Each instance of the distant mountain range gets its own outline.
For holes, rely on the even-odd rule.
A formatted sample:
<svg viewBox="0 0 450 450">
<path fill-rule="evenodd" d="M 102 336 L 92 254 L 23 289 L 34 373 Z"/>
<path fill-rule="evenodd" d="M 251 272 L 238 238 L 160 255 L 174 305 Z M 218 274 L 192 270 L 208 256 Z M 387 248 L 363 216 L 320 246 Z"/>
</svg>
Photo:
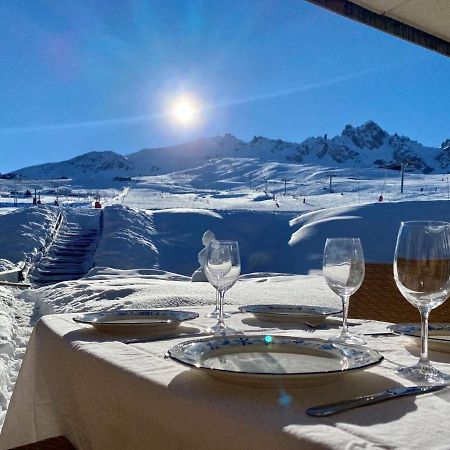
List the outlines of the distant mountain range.
<svg viewBox="0 0 450 450">
<path fill-rule="evenodd" d="M 322 137 L 311 137 L 300 143 L 295 143 L 255 136 L 250 142 L 244 142 L 230 134 L 209 138 L 203 138 L 183 144 L 169 147 L 146 149 L 124 156 L 111 151 L 90 152 L 66 161 L 31 166 L 12 172 L 9 176 L 18 176 L 29 179 L 50 179 L 59 178 L 90 179 L 154 175 L 189 169 L 215 158 L 256 158 L 260 160 L 299 164 L 312 164 L 333 167 L 394 167 L 405 163 L 409 170 L 424 173 L 446 173 L 450 167 L 450 138 L 443 142 L 440 148 L 427 147 L 405 136 L 391 135 L 373 121 L 369 121 L 358 127 L 347 125 L 340 135 L 329 139 L 326 135 Z"/>
</svg>

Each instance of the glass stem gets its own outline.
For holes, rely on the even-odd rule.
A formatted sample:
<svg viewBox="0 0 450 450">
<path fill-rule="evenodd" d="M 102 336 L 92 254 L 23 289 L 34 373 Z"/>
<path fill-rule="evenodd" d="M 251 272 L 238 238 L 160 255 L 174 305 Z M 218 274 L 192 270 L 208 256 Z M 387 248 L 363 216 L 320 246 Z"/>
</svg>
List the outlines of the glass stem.
<svg viewBox="0 0 450 450">
<path fill-rule="evenodd" d="M 218 323 L 220 326 L 224 326 L 224 301 L 225 291 L 218 291 L 219 295 L 219 312 Z"/>
<path fill-rule="evenodd" d="M 343 316 L 342 333 L 347 333 L 348 331 L 348 315 L 349 301 L 350 295 L 342 295 L 341 298 L 342 302 Z"/>
<path fill-rule="evenodd" d="M 220 297 L 219 292 L 220 291 L 216 290 L 216 300 L 215 311 L 219 311 L 219 299 Z"/>
<path fill-rule="evenodd" d="M 421 322 L 421 352 L 419 362 L 421 366 L 429 367 L 428 350 L 428 325 L 430 309 L 426 308 L 420 308 Z"/>
</svg>

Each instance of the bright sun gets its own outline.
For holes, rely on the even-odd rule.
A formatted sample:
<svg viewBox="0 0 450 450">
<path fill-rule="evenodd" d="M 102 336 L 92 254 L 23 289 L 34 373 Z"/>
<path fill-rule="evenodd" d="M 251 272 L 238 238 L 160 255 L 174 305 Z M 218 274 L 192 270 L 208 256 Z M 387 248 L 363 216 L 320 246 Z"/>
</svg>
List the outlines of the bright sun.
<svg viewBox="0 0 450 450">
<path fill-rule="evenodd" d="M 173 105 L 172 110 L 172 114 L 175 119 L 180 123 L 184 125 L 193 125 L 198 115 L 198 107 L 195 101 L 191 98 L 185 97 L 181 97 L 176 100 Z"/>
</svg>

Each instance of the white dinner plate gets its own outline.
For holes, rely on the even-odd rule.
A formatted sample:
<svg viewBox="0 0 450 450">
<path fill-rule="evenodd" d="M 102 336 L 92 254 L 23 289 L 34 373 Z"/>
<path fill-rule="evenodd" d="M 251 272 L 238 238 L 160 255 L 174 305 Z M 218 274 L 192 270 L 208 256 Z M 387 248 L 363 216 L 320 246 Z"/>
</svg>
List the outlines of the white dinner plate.
<svg viewBox="0 0 450 450">
<path fill-rule="evenodd" d="M 199 316 L 197 313 L 187 311 L 155 309 L 156 310 L 123 310 L 103 312 L 93 312 L 80 314 L 72 318 L 77 323 L 89 324 L 100 331 L 127 333 L 171 331 L 178 327 L 184 321 L 195 319 Z"/>
<path fill-rule="evenodd" d="M 268 335 L 235 335 L 224 337 L 210 337 L 181 343 L 169 350 L 168 354 L 173 359 L 192 368 L 230 382 L 255 386 L 304 385 L 322 384 L 347 374 L 362 370 L 380 363 L 384 359 L 376 350 L 361 346 L 335 343 L 319 339 Z"/>
<path fill-rule="evenodd" d="M 444 352 L 450 353 L 450 323 L 433 323 L 429 324 L 428 339 L 428 345 L 429 349 Z M 389 328 L 393 333 L 408 336 L 416 344 L 420 346 L 421 344 L 421 324 L 398 324 L 396 325 L 391 325 Z"/>
<path fill-rule="evenodd" d="M 312 322 L 319 322 L 324 320 L 327 316 L 337 314 L 342 312 L 342 309 L 328 307 L 279 304 L 260 304 L 256 305 L 248 305 L 239 307 L 238 309 L 243 312 L 247 312 L 253 314 L 258 320 L 273 322 L 303 322 L 307 321 Z"/>
</svg>

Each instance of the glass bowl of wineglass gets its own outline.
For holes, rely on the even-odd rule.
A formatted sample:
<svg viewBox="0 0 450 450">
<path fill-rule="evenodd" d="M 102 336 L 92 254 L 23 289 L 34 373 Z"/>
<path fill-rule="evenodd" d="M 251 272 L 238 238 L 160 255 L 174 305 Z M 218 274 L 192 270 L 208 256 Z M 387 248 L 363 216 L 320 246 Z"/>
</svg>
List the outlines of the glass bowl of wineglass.
<svg viewBox="0 0 450 450">
<path fill-rule="evenodd" d="M 435 221 L 408 221 L 401 223 L 396 244 L 393 269 L 395 282 L 403 297 L 419 310 L 421 319 L 421 352 L 419 360 L 414 366 L 397 369 L 397 374 L 405 378 L 416 381 L 427 382 L 446 383 L 450 381 L 450 376 L 438 370 L 430 364 L 428 356 L 428 320 L 430 311 L 443 303 L 450 295 L 450 223 Z"/>
<path fill-rule="evenodd" d="M 221 335 L 234 334 L 239 333 L 235 329 L 228 327 L 224 322 L 224 299 L 226 291 L 230 289 L 235 284 L 239 277 L 241 269 L 239 249 L 238 243 L 234 241 L 226 241 L 214 240 L 208 245 L 206 262 L 205 267 L 205 273 L 208 280 L 213 287 L 217 290 L 219 297 L 219 314 L 217 324 L 210 328 L 209 331 L 216 335 Z"/>
<path fill-rule="evenodd" d="M 355 344 L 366 344 L 365 340 L 349 333 L 347 323 L 349 302 L 350 296 L 358 290 L 362 283 L 365 275 L 365 269 L 364 258 L 361 243 L 359 238 L 327 238 L 325 245 L 323 259 L 323 275 L 328 286 L 341 298 L 343 311 L 343 324 L 340 334 L 331 339 L 336 342 Z"/>
</svg>

